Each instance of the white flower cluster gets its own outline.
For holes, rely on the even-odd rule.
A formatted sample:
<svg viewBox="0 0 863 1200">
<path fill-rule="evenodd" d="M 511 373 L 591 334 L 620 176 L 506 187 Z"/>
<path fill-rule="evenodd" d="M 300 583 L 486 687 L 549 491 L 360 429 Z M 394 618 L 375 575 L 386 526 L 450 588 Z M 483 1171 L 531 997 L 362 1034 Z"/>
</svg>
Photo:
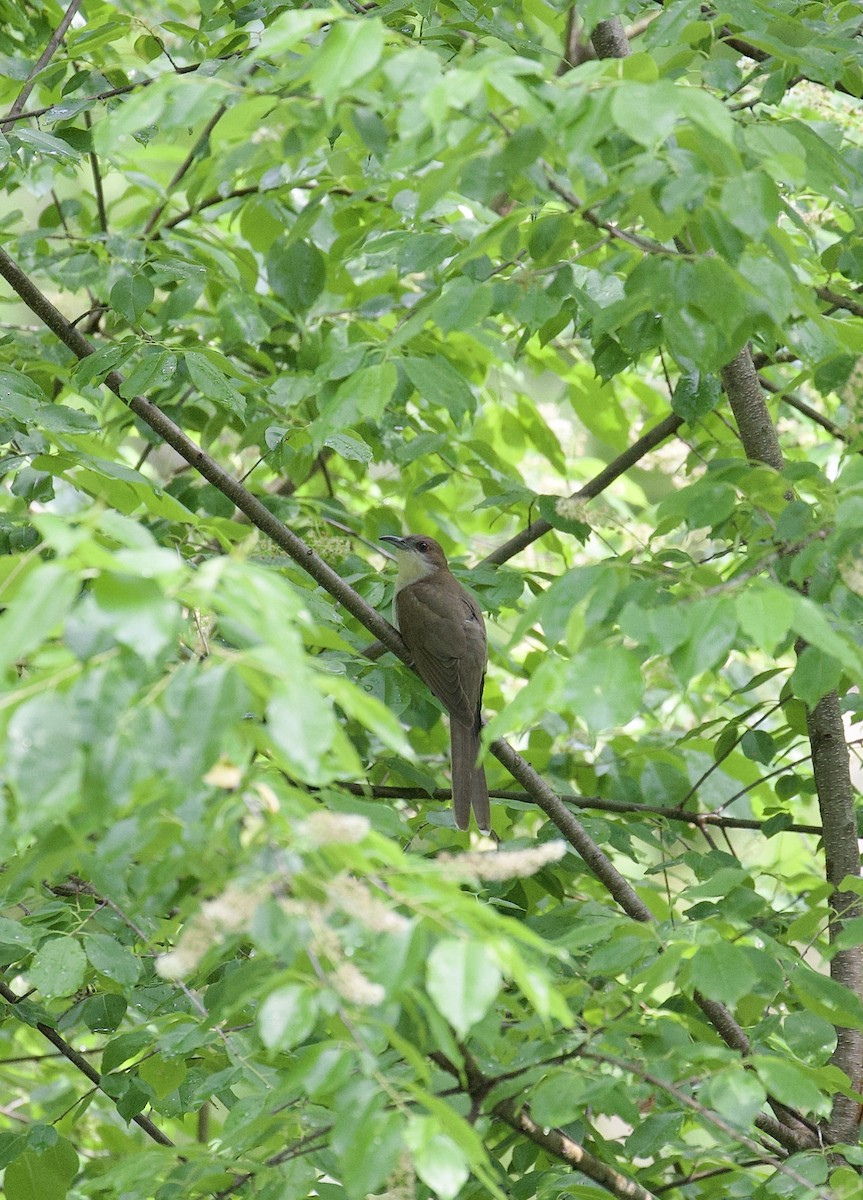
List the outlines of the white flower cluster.
<svg viewBox="0 0 863 1200">
<path fill-rule="evenodd" d="M 371 981 L 353 964 L 343 960 L 328 974 L 328 980 L 333 988 L 348 1002 L 358 1005 L 372 1007 L 382 1003 L 385 997 L 385 992 L 382 986 Z"/>
<path fill-rule="evenodd" d="M 367 818 L 356 814 L 337 814 L 322 809 L 311 814 L 300 824 L 298 831 L 301 837 L 314 846 L 343 843 L 356 843 L 361 841 L 369 834 L 371 826 Z"/>
<path fill-rule="evenodd" d="M 156 961 L 156 970 L 162 978 L 170 980 L 183 980 L 195 970 L 208 950 L 223 937 L 246 928 L 259 905 L 266 899 L 270 892 L 269 885 L 260 884 L 245 891 L 236 885 L 230 885 L 222 894 L 204 903 L 198 913 L 186 924 L 174 949 L 158 957 Z"/>
<path fill-rule="evenodd" d="M 528 877 L 549 863 L 559 861 L 567 852 L 566 843 L 561 840 L 554 840 L 523 849 L 505 851 L 468 853 L 457 855 L 442 855 L 435 861 L 446 877 L 455 880 L 482 880 L 491 882 Z"/>
<path fill-rule="evenodd" d="M 347 915 L 355 919 L 372 932 L 385 933 L 401 933 L 410 925 L 406 917 L 391 909 L 362 881 L 342 872 L 332 880 L 328 886 L 328 896 L 331 902 L 336 905 Z"/>
</svg>

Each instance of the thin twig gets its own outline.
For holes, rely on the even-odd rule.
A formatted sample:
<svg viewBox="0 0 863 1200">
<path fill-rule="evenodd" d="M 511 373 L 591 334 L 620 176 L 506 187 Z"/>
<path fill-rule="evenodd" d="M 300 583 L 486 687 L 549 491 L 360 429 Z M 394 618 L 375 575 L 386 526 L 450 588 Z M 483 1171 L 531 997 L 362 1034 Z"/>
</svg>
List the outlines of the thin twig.
<svg viewBox="0 0 863 1200">
<path fill-rule="evenodd" d="M 153 84 L 163 76 L 156 76 L 138 80 L 124 85 L 107 89 L 95 94 L 78 98 L 68 98 L 67 103 L 72 102 L 90 104 L 110 99 Z M 57 102 L 38 108 L 16 113 L 10 112 L 4 120 L 4 126 L 0 127 L 0 131 L 6 132 L 5 124 L 10 125 L 14 122 L 38 118 L 52 112 L 58 106 Z M 175 69 L 177 74 L 193 73 L 199 70 L 203 64 L 192 64 Z"/>
<path fill-rule="evenodd" d="M 223 117 L 228 108 L 227 104 L 222 103 L 209 119 L 190 149 L 186 157 L 177 169 L 174 175 L 167 185 L 165 199 L 154 207 L 145 224 L 142 237 L 146 240 L 150 236 L 167 205 L 173 191 L 181 181 L 193 164 L 219 120 Z"/>
<path fill-rule="evenodd" d="M 681 823 L 700 829 L 705 826 L 727 829 L 761 831 L 768 822 L 754 819 L 727 817 L 714 812 L 693 813 L 685 811 L 682 806 L 672 808 L 594 797 L 584 797 L 566 793 L 558 793 L 563 802 L 585 810 L 661 817 L 669 821 Z M 451 789 L 438 788 L 428 791 L 421 788 L 378 785 L 341 781 L 337 787 L 353 795 L 385 800 L 402 800 L 417 801 L 427 800 L 451 802 Z M 492 799 L 530 804 L 533 800 L 527 793 L 502 789 L 490 789 L 489 794 Z M 809 835 L 820 836 L 822 829 L 818 824 L 790 823 L 781 831 Z M 750 788 L 761 783 L 765 777 L 761 777 Z"/>
<path fill-rule="evenodd" d="M 94 191 L 96 200 L 99 225 L 103 234 L 107 234 L 108 230 L 107 216 L 102 183 L 101 171 L 96 153 L 92 149 L 88 152 L 88 156 L 94 183 Z M 92 130 L 92 119 L 89 111 L 85 110 L 84 116 L 87 129 Z"/>
</svg>

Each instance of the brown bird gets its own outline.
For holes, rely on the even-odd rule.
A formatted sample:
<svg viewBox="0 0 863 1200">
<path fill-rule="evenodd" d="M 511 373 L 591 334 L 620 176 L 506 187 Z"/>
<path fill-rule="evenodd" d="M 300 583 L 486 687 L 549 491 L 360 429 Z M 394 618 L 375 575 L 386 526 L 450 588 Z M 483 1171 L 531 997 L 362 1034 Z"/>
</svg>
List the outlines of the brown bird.
<svg viewBox="0 0 863 1200">
<path fill-rule="evenodd" d="M 414 534 L 404 537 L 386 536 L 381 539 L 393 545 L 398 565 L 394 608 L 395 624 L 411 654 L 420 677 L 449 712 L 451 728 L 452 796 L 455 825 L 462 831 L 469 827 L 471 806 L 481 831 L 490 831 L 490 805 L 484 769 L 476 764 L 480 746 L 481 704 L 487 659 L 487 643 L 483 617 L 477 604 L 451 573 L 443 550 L 435 538 Z"/>
</svg>

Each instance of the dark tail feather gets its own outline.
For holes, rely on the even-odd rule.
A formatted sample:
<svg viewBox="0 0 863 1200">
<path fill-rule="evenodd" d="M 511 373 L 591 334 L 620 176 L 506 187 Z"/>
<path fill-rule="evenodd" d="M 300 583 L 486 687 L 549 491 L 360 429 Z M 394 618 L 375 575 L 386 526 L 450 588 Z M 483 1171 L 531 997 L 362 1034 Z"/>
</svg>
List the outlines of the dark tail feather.
<svg viewBox="0 0 863 1200">
<path fill-rule="evenodd" d="M 479 719 L 473 728 L 451 719 L 452 788 L 453 808 L 456 826 L 461 830 L 468 830 L 472 807 L 478 826 L 482 832 L 489 832 L 491 827 L 489 798 L 484 768 L 476 766 L 480 743 L 480 726 Z"/>
</svg>

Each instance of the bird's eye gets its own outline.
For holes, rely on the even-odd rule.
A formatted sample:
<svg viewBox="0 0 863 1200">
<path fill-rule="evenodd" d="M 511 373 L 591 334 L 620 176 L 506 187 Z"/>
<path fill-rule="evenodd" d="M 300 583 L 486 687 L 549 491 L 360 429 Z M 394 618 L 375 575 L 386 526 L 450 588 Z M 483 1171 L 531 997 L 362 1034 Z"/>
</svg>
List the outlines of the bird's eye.
<svg viewBox="0 0 863 1200">
<path fill-rule="evenodd" d="M 422 553 L 427 552 L 429 548 L 429 543 L 425 541 L 421 541 L 417 543 L 417 549 Z"/>
</svg>

